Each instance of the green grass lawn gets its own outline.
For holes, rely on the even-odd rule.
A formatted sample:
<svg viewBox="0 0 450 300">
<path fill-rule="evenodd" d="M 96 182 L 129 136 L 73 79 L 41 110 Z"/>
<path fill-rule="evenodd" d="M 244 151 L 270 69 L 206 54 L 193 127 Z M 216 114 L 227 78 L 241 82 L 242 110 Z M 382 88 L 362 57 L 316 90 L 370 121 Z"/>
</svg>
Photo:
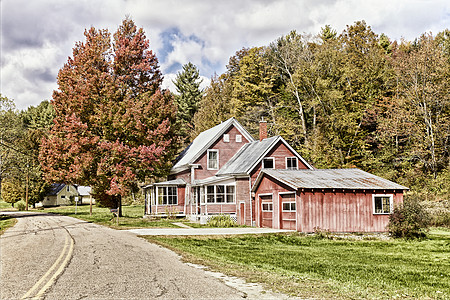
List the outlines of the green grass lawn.
<svg viewBox="0 0 450 300">
<path fill-rule="evenodd" d="M 8 216 L 4 215 L 0 215 L 0 235 L 8 228 L 14 225 L 17 221 L 17 220 Z"/>
<path fill-rule="evenodd" d="M 388 299 L 393 298 L 417 298 L 450 299 L 450 230 L 446 229 L 433 230 L 428 239 L 411 241 L 403 240 L 332 240 L 294 234 L 274 234 L 258 236 L 220 237 L 213 238 L 199 237 L 145 237 L 150 241 L 155 242 L 181 253 L 186 260 L 206 265 L 227 274 L 246 278 L 250 281 L 261 282 L 270 288 L 292 295 L 309 298 L 341 298 L 345 299 L 364 298 Z"/>
<path fill-rule="evenodd" d="M 64 206 L 52 208 L 45 208 L 44 212 L 54 213 L 62 215 L 68 216 L 118 229 L 143 228 L 151 227 L 168 228 L 180 228 L 172 223 L 177 222 L 182 222 L 188 224 L 191 224 L 184 219 L 143 219 L 144 211 L 144 205 L 126 206 L 122 206 L 124 216 L 119 218 L 119 225 L 116 224 L 116 220 L 112 218 L 113 216 L 109 208 L 104 208 L 93 205 L 92 217 L 90 214 L 90 210 L 89 205 L 83 205 L 81 206 Z"/>
</svg>

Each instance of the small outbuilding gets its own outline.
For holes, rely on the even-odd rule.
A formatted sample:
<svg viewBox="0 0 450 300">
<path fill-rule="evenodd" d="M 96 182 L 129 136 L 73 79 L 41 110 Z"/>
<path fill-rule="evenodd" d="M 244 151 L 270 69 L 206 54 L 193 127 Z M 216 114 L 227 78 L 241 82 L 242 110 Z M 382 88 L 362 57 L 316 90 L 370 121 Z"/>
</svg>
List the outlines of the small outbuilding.
<svg viewBox="0 0 450 300">
<path fill-rule="evenodd" d="M 403 193 L 407 188 L 393 182 L 358 169 L 309 169 L 287 170 L 263 169 L 259 174 L 252 189 L 255 201 L 256 226 L 280 229 L 289 229 L 304 232 L 313 232 L 317 230 L 328 230 L 332 232 L 385 232 L 389 219 L 389 215 L 395 205 L 403 202 Z"/>
</svg>

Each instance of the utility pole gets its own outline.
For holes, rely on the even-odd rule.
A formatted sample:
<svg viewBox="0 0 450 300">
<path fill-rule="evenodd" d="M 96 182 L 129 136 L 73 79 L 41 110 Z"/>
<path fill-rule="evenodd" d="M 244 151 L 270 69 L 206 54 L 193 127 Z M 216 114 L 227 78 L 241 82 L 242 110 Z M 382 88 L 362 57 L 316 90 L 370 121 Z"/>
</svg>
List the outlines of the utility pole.
<svg viewBox="0 0 450 300">
<path fill-rule="evenodd" d="M 26 176 L 26 193 L 25 198 L 26 206 L 25 208 L 27 212 L 28 210 L 28 198 L 29 194 L 28 196 L 29 179 L 29 161 L 27 157 L 27 161 Z"/>
</svg>

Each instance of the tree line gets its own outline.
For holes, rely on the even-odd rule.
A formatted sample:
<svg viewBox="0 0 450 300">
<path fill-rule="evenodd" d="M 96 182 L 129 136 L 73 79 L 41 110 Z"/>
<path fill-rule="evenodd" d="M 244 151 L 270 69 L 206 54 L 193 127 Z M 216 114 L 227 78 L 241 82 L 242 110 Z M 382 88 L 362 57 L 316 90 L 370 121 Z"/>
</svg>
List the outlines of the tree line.
<svg viewBox="0 0 450 300">
<path fill-rule="evenodd" d="M 262 118 L 269 123 L 269 134 L 283 136 L 297 151 L 317 168 L 341 168 L 356 167 L 408 186 L 414 192 L 426 197 L 448 198 L 450 194 L 450 30 L 445 30 L 434 36 L 430 33 L 425 33 L 413 41 L 393 41 L 383 34 L 378 35 L 363 21 L 357 21 L 339 34 L 329 26 L 325 26 L 317 35 L 300 34 L 293 31 L 266 46 L 240 49 L 230 59 L 224 74 L 214 76 L 198 105 L 199 109 L 193 119 L 194 135 L 234 115 L 255 136 L 258 130 L 258 123 Z"/>
<path fill-rule="evenodd" d="M 450 194 L 450 111 L 449 88 L 450 64 L 450 31 L 446 29 L 436 35 L 426 33 L 412 41 L 393 41 L 383 34 L 378 35 L 363 21 L 354 22 L 339 34 L 327 25 L 316 35 L 291 32 L 266 46 L 240 49 L 231 57 L 224 73 L 213 76 L 208 87 L 202 91 L 198 68 L 191 63 L 184 65 L 174 81 L 176 92 L 161 89 L 162 76 L 156 55 L 150 50 L 148 41 L 142 28 L 137 28 L 131 19 L 126 18 L 112 36 L 107 30 L 91 28 L 85 31 L 85 41 L 76 43 L 71 56 L 58 74 L 58 90 L 54 92 L 52 100 L 20 112 L 15 109 L 12 101 L 2 95 L 0 105 L 0 181 L 3 200 L 14 202 L 26 194 L 31 204 L 41 200 L 52 181 L 92 186 L 96 199 L 110 208 L 120 206 L 121 197 L 137 189 L 139 184 L 151 182 L 166 175 L 174 158 L 199 133 L 233 116 L 256 136 L 260 119 L 267 120 L 269 135 L 281 135 L 306 159 L 318 168 L 338 168 L 357 167 L 405 185 L 425 199 L 448 199 Z"/>
</svg>

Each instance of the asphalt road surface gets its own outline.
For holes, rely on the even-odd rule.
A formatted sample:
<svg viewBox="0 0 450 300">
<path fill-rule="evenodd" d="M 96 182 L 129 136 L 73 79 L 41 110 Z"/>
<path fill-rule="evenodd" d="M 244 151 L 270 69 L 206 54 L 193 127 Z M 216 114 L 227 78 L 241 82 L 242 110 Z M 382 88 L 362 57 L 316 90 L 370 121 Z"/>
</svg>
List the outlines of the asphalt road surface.
<svg viewBox="0 0 450 300">
<path fill-rule="evenodd" d="M 148 242 L 129 232 L 115 230 L 68 217 L 35 213 L 15 214 L 19 222 L 0 237 L 0 257 L 1 261 L 0 278 L 0 299 L 25 299 L 29 298 L 52 299 L 153 299 L 157 298 L 172 299 L 202 299 L 206 298 L 223 299 L 235 299 L 247 296 L 244 292 L 225 284 L 220 280 L 209 275 L 205 271 L 181 262 L 176 254 L 166 249 Z"/>
</svg>

